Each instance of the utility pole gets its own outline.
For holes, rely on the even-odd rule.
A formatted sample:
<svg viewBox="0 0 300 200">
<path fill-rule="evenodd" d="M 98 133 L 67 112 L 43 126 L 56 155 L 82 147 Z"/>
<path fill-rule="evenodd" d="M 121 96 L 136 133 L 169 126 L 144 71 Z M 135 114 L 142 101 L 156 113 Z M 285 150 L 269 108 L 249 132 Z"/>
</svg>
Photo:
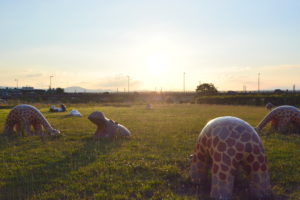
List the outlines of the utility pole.
<svg viewBox="0 0 300 200">
<path fill-rule="evenodd" d="M 258 73 L 258 94 L 260 91 L 260 73 Z"/>
<path fill-rule="evenodd" d="M 246 85 L 243 85 L 243 92 L 246 93 Z"/>
<path fill-rule="evenodd" d="M 129 92 L 129 85 L 130 77 L 131 76 L 127 75 L 128 81 L 128 94 Z"/>
<path fill-rule="evenodd" d="M 293 93 L 297 92 L 296 91 L 296 87 L 294 83 L 293 88 Z"/>
<path fill-rule="evenodd" d="M 16 83 L 16 87 L 17 86 L 16 88 L 18 89 L 18 79 L 15 79 Z"/>
<path fill-rule="evenodd" d="M 183 72 L 183 91 L 185 94 L 185 72 Z"/>
<path fill-rule="evenodd" d="M 52 78 L 55 76 L 51 75 L 50 76 L 50 86 L 49 87 L 51 91 L 52 88 Z"/>
</svg>

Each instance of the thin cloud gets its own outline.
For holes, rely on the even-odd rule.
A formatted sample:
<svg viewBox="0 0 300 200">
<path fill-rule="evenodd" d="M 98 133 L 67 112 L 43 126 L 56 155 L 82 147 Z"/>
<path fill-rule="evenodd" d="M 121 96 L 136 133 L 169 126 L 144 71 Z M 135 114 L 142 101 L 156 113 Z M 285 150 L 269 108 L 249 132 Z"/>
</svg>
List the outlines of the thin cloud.
<svg viewBox="0 0 300 200">
<path fill-rule="evenodd" d="M 25 75 L 25 77 L 30 78 L 42 77 L 44 75 L 41 73 L 36 73 L 32 74 L 29 74 Z"/>
<path fill-rule="evenodd" d="M 95 85 L 96 87 L 103 88 L 115 89 L 116 88 L 127 88 L 128 84 L 128 77 L 126 76 L 117 76 L 115 77 L 110 77 L 102 79 L 102 80 Z M 129 80 L 130 87 L 134 87 L 135 88 L 140 86 L 141 82 L 142 81 L 130 79 Z"/>
<path fill-rule="evenodd" d="M 300 69 L 300 65 L 273 65 L 271 66 L 262 66 L 261 69 L 264 70 L 291 70 Z"/>
</svg>

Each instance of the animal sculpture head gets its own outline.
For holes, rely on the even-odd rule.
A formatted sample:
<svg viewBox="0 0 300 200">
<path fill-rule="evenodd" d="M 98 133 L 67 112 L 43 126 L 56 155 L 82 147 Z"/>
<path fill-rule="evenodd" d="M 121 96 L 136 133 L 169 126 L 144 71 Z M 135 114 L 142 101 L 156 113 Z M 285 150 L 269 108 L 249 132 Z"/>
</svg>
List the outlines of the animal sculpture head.
<svg viewBox="0 0 300 200">
<path fill-rule="evenodd" d="M 270 103 L 267 103 L 265 107 L 267 108 L 265 109 L 271 110 L 276 106 L 274 105 L 273 104 L 269 102 Z"/>
<path fill-rule="evenodd" d="M 100 128 L 103 129 L 105 129 L 107 125 L 107 122 L 111 121 L 110 120 L 106 118 L 102 112 L 96 111 L 92 113 L 88 116 L 88 119 L 95 124 Z"/>
<path fill-rule="evenodd" d="M 53 129 L 49 131 L 49 133 L 51 136 L 55 136 L 60 135 L 60 131 L 56 129 Z"/>
</svg>

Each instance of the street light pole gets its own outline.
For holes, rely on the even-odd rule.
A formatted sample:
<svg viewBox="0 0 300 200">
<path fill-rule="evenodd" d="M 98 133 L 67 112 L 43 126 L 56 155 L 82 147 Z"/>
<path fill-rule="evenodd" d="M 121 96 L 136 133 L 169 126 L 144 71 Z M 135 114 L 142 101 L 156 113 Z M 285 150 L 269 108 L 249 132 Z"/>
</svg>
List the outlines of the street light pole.
<svg viewBox="0 0 300 200">
<path fill-rule="evenodd" d="M 258 73 L 258 94 L 260 91 L 260 73 Z"/>
<path fill-rule="evenodd" d="M 15 79 L 17 87 L 18 90 L 18 79 Z"/>
<path fill-rule="evenodd" d="M 55 76 L 51 75 L 50 75 L 50 91 L 52 88 L 52 78 Z"/>
<path fill-rule="evenodd" d="M 129 83 L 130 79 L 129 75 L 127 76 L 128 80 L 128 94 L 129 92 Z"/>
<path fill-rule="evenodd" d="M 185 71 L 183 74 L 183 91 L 185 94 Z"/>
</svg>

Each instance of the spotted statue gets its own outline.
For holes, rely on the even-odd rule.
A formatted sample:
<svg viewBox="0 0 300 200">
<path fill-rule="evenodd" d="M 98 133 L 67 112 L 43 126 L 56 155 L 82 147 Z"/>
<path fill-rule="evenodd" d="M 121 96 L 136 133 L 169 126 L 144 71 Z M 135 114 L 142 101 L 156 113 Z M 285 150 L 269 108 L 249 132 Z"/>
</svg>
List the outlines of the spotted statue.
<svg viewBox="0 0 300 200">
<path fill-rule="evenodd" d="M 257 198 L 267 198 L 271 197 L 271 189 L 266 159 L 263 146 L 259 137 L 255 130 L 247 123 L 239 118 L 226 116 L 227 117 L 222 117 L 216 118 L 208 122 L 199 135 L 196 146 L 191 158 L 191 165 L 189 173 L 192 181 L 195 183 L 200 183 L 207 180 L 208 171 L 211 170 L 211 179 L 212 177 L 210 197 L 218 199 L 227 199 L 231 198 L 235 177 L 243 171 L 250 177 L 250 191 L 253 196 Z"/>
<path fill-rule="evenodd" d="M 131 136 L 131 133 L 127 128 L 120 124 L 110 119 L 106 118 L 104 114 L 103 113 L 99 111 L 95 111 L 88 116 L 88 119 L 97 126 L 97 128 L 94 134 L 94 136 L 96 139 L 103 138 L 111 138 L 119 136 L 123 136 L 128 137 L 126 136 Z"/>
<path fill-rule="evenodd" d="M 16 132 L 21 135 L 23 131 L 28 135 L 38 135 L 43 136 L 44 134 L 53 135 L 57 135 L 61 132 L 60 131 L 53 128 L 47 120 L 39 110 L 33 106 L 24 104 L 20 105 L 18 105 L 13 108 L 12 109 L 9 113 L 7 117 L 4 130 L 4 134 L 11 134 L 15 131 L 13 130 L 16 129 Z M 31 126 L 34 130 L 34 132 L 31 131 Z M 45 132 L 43 130 L 44 128 Z"/>
<path fill-rule="evenodd" d="M 292 132 L 298 132 L 299 134 L 300 126 L 300 110 L 297 108 L 293 106 L 283 105 L 285 106 L 280 106 L 272 109 L 257 126 L 256 129 L 259 133 L 270 121 L 271 123 L 271 128 L 272 130 L 277 131 L 284 134 Z"/>
<path fill-rule="evenodd" d="M 265 105 L 265 107 L 267 110 L 271 110 L 276 107 L 275 106 L 275 105 L 269 102 Z"/>
</svg>

